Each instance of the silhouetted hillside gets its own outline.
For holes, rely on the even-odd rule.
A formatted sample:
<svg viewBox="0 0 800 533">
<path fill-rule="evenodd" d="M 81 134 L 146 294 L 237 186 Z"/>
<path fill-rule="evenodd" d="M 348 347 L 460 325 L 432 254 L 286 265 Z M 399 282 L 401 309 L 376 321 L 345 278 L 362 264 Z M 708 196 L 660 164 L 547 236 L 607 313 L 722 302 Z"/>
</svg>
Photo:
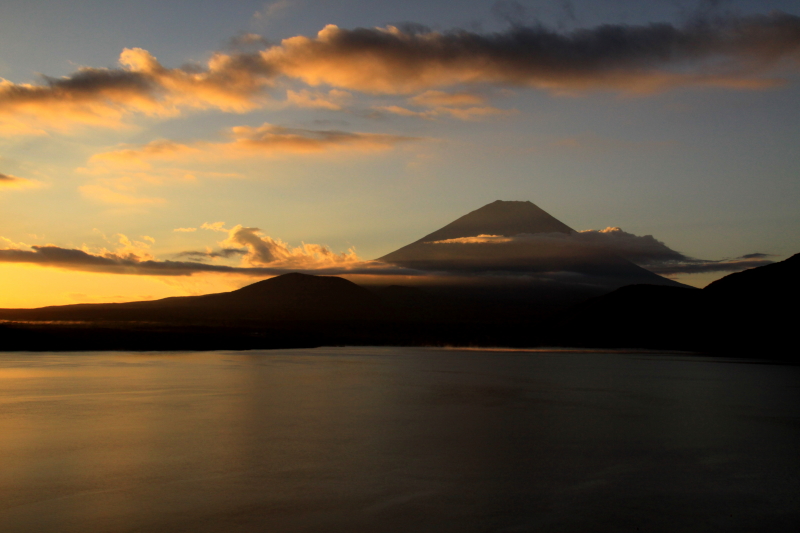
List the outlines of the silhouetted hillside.
<svg viewBox="0 0 800 533">
<path fill-rule="evenodd" d="M 760 267 L 746 270 L 726 276 L 709 284 L 704 290 L 720 297 L 724 295 L 753 298 L 784 296 L 795 296 L 800 294 L 800 281 L 798 277 L 800 273 L 800 253 L 795 255 L 783 261 Z"/>
<path fill-rule="evenodd" d="M 135 321 L 168 323 L 207 322 L 219 323 L 276 320 L 311 320 L 336 321 L 377 318 L 383 316 L 386 310 L 378 297 L 368 290 L 342 278 L 291 273 L 252 284 L 231 292 L 199 296 L 175 297 L 152 301 L 111 304 L 83 304 L 47 307 L 36 309 L 0 309 L 0 319 L 11 320 L 62 321 Z"/>
<path fill-rule="evenodd" d="M 729 275 L 700 290 L 640 285 L 625 287 L 578 305 L 563 316 L 555 336 L 557 343 L 598 347 L 625 347 L 693 350 L 722 354 L 800 361 L 795 343 L 800 289 L 800 253 L 784 261 Z"/>
</svg>

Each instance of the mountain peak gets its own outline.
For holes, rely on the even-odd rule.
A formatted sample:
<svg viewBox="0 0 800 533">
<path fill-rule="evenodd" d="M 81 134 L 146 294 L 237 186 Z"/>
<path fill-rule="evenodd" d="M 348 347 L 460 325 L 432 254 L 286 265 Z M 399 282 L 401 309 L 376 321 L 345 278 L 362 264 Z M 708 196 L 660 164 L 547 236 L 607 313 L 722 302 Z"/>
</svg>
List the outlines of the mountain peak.
<svg viewBox="0 0 800 533">
<path fill-rule="evenodd" d="M 486 235 L 510 237 L 521 234 L 574 234 L 574 230 L 529 201 L 507 201 L 497 200 L 467 214 L 436 231 L 377 260 L 423 271 L 474 273 L 483 272 L 520 272 L 546 274 L 570 273 L 581 278 L 581 283 L 614 288 L 634 283 L 677 285 L 674 281 L 665 279 L 614 254 L 602 253 L 591 247 L 586 247 L 564 239 L 544 239 L 531 241 L 487 242 L 463 242 L 456 245 L 437 242 Z"/>
<path fill-rule="evenodd" d="M 511 201 L 497 200 L 459 218 L 436 231 L 421 238 L 413 244 L 481 235 L 496 235 L 511 236 L 524 233 L 528 234 L 545 233 L 573 233 L 572 229 L 529 201 Z M 383 261 L 392 261 L 395 252 L 379 259 Z"/>
</svg>

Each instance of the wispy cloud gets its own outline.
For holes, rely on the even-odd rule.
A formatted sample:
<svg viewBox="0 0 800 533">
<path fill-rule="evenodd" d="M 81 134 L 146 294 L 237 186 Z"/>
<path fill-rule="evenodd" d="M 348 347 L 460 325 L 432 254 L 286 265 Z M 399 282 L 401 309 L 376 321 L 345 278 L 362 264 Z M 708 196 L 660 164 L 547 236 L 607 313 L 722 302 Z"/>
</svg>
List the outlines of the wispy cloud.
<svg viewBox="0 0 800 533">
<path fill-rule="evenodd" d="M 90 165 L 109 167 L 149 169 L 151 162 L 158 161 L 174 162 L 184 160 L 199 161 L 209 161 L 250 157 L 266 157 L 282 154 L 302 154 L 349 150 L 365 152 L 387 150 L 398 144 L 418 140 L 413 137 L 374 133 L 289 128 L 265 123 L 258 127 L 242 126 L 232 128 L 229 132 L 230 142 L 216 142 L 198 141 L 190 143 L 181 143 L 165 140 L 157 140 L 144 145 L 124 148 L 96 154 L 90 158 Z"/>
<path fill-rule="evenodd" d="M 472 93 L 464 92 L 458 92 L 450 93 L 442 91 L 432 90 L 428 90 L 409 99 L 410 103 L 418 106 L 433 107 L 440 107 L 444 106 L 451 107 L 470 107 L 484 104 L 487 100 L 484 96 Z"/>
<path fill-rule="evenodd" d="M 264 6 L 253 14 L 253 20 L 262 23 L 268 22 L 291 6 L 292 2 L 288 0 L 276 0 L 278 1 L 264 3 Z"/>
<path fill-rule="evenodd" d="M 377 111 L 409 117 L 413 117 L 427 119 L 432 119 L 444 117 L 455 118 L 460 120 L 469 121 L 478 120 L 489 117 L 494 116 L 510 115 L 516 113 L 516 110 L 505 110 L 490 106 L 470 107 L 437 107 L 420 111 L 414 110 L 400 106 L 393 105 L 391 106 L 377 106 L 373 108 Z"/>
<path fill-rule="evenodd" d="M 342 110 L 348 101 L 352 98 L 352 94 L 346 91 L 332 89 L 326 93 L 318 91 L 311 91 L 304 89 L 299 91 L 287 90 L 287 94 L 286 103 L 292 106 L 306 108 L 312 108 L 334 110 Z"/>
<path fill-rule="evenodd" d="M 21 189 L 38 188 L 42 186 L 41 182 L 34 180 L 19 177 L 7 174 L 0 173 L 0 190 Z"/>
<path fill-rule="evenodd" d="M 102 203 L 130 206 L 161 205 L 166 203 L 165 198 L 139 196 L 132 192 L 127 188 L 122 188 L 111 185 L 106 185 L 94 183 L 79 186 L 79 191 L 87 198 Z"/>
</svg>

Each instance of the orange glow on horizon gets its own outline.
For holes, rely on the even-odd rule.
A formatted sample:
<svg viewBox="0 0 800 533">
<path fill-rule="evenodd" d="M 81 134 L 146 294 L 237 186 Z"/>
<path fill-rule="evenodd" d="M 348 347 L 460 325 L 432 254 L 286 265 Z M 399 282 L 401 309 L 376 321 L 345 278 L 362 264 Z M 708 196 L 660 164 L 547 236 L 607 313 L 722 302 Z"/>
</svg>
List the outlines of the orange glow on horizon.
<svg viewBox="0 0 800 533">
<path fill-rule="evenodd" d="M 229 291 L 259 280 L 248 277 L 207 275 L 160 277 L 83 272 L 18 264 L 0 264 L 0 308 L 33 308 L 54 305 L 65 305 L 83 303 L 113 303 L 159 299 L 168 297 L 204 294 Z"/>
</svg>

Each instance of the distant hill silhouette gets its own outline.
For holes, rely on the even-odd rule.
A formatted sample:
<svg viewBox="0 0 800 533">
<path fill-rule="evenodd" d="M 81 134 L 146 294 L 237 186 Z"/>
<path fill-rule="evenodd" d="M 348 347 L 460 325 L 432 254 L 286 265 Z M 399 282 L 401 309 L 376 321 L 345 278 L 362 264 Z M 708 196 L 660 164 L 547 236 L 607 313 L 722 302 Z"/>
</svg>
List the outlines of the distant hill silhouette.
<svg viewBox="0 0 800 533">
<path fill-rule="evenodd" d="M 795 343 L 800 301 L 800 253 L 784 261 L 731 274 L 700 290 L 644 285 L 627 286 L 605 295 L 593 298 L 567 312 L 559 322 L 557 338 L 559 343 L 593 346 L 678 349 L 715 353 L 800 361 Z"/>
<path fill-rule="evenodd" d="M 800 295 L 800 254 L 796 254 L 786 260 L 728 275 L 709 284 L 704 290 L 719 296 L 733 296 L 751 299 L 783 297 L 789 299 Z"/>
<path fill-rule="evenodd" d="M 151 301 L 110 304 L 82 304 L 46 307 L 37 309 L 0 309 L 0 319 L 12 320 L 61 321 L 112 321 L 179 322 L 232 322 L 273 320 L 284 321 L 309 320 L 320 321 L 340 321 L 371 318 L 383 316 L 386 310 L 378 297 L 368 290 L 342 278 L 329 276 L 318 276 L 296 273 L 290 273 L 255 283 L 234 291 L 200 296 L 174 297 Z"/>
</svg>

